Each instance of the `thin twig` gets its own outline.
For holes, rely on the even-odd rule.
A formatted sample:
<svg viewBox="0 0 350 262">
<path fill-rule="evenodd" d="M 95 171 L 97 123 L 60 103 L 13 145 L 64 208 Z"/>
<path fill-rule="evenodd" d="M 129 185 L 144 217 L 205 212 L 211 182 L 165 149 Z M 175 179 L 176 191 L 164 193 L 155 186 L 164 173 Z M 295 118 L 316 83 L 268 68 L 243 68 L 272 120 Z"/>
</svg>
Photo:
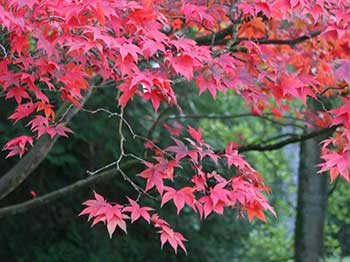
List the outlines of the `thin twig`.
<svg viewBox="0 0 350 262">
<path fill-rule="evenodd" d="M 0 49 L 1 49 L 3 53 L 5 58 L 8 56 L 7 53 L 6 49 L 1 43 L 0 45 Z"/>
<path fill-rule="evenodd" d="M 304 127 L 305 126 L 294 123 L 286 123 L 272 119 L 268 117 L 265 115 L 258 115 L 250 113 L 245 113 L 241 114 L 223 115 L 213 115 L 187 114 L 172 115 L 164 118 L 161 120 L 164 121 L 178 119 L 219 119 L 223 120 L 228 119 L 232 119 L 246 117 L 255 117 L 260 118 L 273 123 L 284 126 L 294 126 L 299 128 L 304 129 Z M 286 116 L 282 118 L 284 118 L 293 120 L 297 121 L 306 122 L 302 119 L 297 118 Z"/>
<path fill-rule="evenodd" d="M 329 87 L 323 90 L 319 95 L 320 96 L 321 96 L 327 92 L 327 91 L 332 90 L 341 90 L 346 88 L 347 86 L 348 88 L 348 83 L 344 84 L 343 86 L 339 87 Z"/>
<path fill-rule="evenodd" d="M 274 144 L 260 144 L 244 145 L 239 147 L 238 150 L 239 152 L 256 151 L 271 151 L 279 149 L 289 144 L 295 143 L 310 139 L 321 135 L 330 134 L 334 132 L 339 126 L 338 124 L 338 126 L 334 126 L 330 128 L 325 128 L 317 130 L 312 132 L 294 136 L 291 137 L 281 141 Z"/>
</svg>

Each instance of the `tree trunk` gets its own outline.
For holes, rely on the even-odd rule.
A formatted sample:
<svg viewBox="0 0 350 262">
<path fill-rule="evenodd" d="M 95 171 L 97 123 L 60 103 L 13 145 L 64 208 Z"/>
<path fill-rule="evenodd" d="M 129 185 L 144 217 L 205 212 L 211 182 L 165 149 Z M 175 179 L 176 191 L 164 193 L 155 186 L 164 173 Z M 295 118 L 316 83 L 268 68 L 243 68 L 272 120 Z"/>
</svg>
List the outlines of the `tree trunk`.
<svg viewBox="0 0 350 262">
<path fill-rule="evenodd" d="M 327 187 L 328 183 L 326 174 L 317 174 L 318 168 L 316 165 L 321 162 L 320 155 L 320 141 L 324 139 L 324 137 L 317 137 L 302 142 L 300 150 L 300 158 L 298 182 L 298 194 L 297 213 L 295 225 L 295 260 L 298 262 L 310 262 L 319 261 L 323 255 L 323 240 L 324 222 L 326 213 L 327 199 Z"/>
</svg>

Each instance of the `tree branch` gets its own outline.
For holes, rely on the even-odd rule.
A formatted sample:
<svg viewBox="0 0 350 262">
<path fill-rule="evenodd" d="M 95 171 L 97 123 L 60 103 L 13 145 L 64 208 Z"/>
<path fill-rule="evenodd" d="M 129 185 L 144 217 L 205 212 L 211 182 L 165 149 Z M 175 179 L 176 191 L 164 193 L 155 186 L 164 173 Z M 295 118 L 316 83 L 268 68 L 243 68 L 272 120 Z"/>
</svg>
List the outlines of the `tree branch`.
<svg viewBox="0 0 350 262">
<path fill-rule="evenodd" d="M 258 115 L 250 113 L 245 113 L 241 114 L 229 114 L 219 115 L 191 114 L 186 114 L 173 115 L 166 117 L 165 117 L 161 120 L 164 122 L 168 120 L 181 119 L 217 119 L 224 120 L 240 118 L 247 117 L 254 117 L 262 119 L 273 123 L 278 125 L 285 126 L 294 126 L 299 128 L 304 129 L 304 126 L 300 124 L 294 123 L 284 123 L 284 122 L 269 118 L 268 116 L 264 115 Z M 290 119 L 290 120 L 303 122 L 303 119 L 301 119 L 287 116 L 283 118 Z M 159 121 L 156 123 L 158 124 L 161 122 Z"/>
<path fill-rule="evenodd" d="M 11 215 L 13 215 L 25 212 L 33 208 L 48 204 L 56 200 L 67 196 L 75 192 L 80 189 L 97 183 L 113 177 L 119 173 L 118 169 L 114 168 L 113 169 L 107 170 L 95 175 L 90 176 L 84 179 L 82 179 L 72 184 L 39 197 L 17 204 L 11 205 L 6 207 L 0 208 L 0 218 Z M 131 160 L 124 165 L 131 167 L 139 162 Z"/>
<path fill-rule="evenodd" d="M 274 144 L 262 145 L 263 144 L 244 145 L 238 148 L 239 153 L 240 152 L 255 151 L 270 151 L 279 149 L 289 144 L 295 143 L 310 139 L 321 135 L 330 134 L 335 131 L 338 126 L 334 126 L 330 128 L 326 128 L 318 130 L 308 133 L 300 135 L 296 135 L 284 140 Z"/>
<path fill-rule="evenodd" d="M 324 95 L 327 91 L 332 90 L 342 90 L 349 86 L 349 84 L 347 83 L 342 86 L 338 87 L 329 87 L 325 88 L 322 92 L 317 95 L 321 96 Z"/>
<path fill-rule="evenodd" d="M 243 41 L 251 41 L 255 43 L 267 45 L 288 45 L 293 46 L 320 35 L 322 31 L 318 30 L 293 39 L 274 39 L 258 38 L 254 39 L 254 38 L 250 39 L 246 38 L 235 38 L 232 45 L 236 45 Z M 214 34 L 210 34 L 205 36 L 199 37 L 194 39 L 198 45 L 224 45 L 229 41 L 234 39 L 225 39 L 225 37 L 233 33 L 234 26 L 232 25 Z M 215 39 L 214 44 L 212 39 Z"/>
<path fill-rule="evenodd" d="M 214 44 L 219 40 L 223 40 L 226 36 L 230 35 L 233 33 L 234 27 L 232 24 L 224 29 L 214 34 L 211 34 L 195 38 L 194 40 L 196 41 L 198 45 L 211 45 L 212 43 L 213 38 L 214 40 Z"/>
<path fill-rule="evenodd" d="M 83 187 L 88 186 L 92 184 L 97 182 L 103 178 L 105 179 L 111 177 L 117 173 L 116 169 L 112 169 L 95 176 L 91 176 L 85 179 L 76 182 L 70 185 L 52 192 L 40 197 L 38 197 L 28 201 L 22 203 L 0 208 L 0 218 L 9 215 L 13 215 L 25 212 L 35 207 L 48 204 L 53 201 L 60 198 L 65 197 L 70 194 Z"/>
<path fill-rule="evenodd" d="M 235 42 L 235 44 L 237 44 L 242 41 L 249 40 L 247 41 L 252 41 L 259 44 L 272 45 L 288 45 L 293 46 L 297 44 L 301 43 L 312 38 L 316 37 L 321 34 L 321 31 L 319 30 L 315 31 L 310 33 L 311 34 L 306 34 L 300 37 L 292 39 L 263 39 L 265 38 L 258 39 L 238 38 L 237 39 Z"/>
</svg>

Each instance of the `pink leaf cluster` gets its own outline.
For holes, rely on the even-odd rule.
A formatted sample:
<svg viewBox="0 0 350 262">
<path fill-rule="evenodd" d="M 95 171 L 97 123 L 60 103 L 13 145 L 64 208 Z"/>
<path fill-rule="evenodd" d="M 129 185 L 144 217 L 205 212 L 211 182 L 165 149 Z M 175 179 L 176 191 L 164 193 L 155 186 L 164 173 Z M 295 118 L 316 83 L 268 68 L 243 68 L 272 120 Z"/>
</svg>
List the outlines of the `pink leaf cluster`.
<svg viewBox="0 0 350 262">
<path fill-rule="evenodd" d="M 170 201 L 175 205 L 178 215 L 187 206 L 199 215 L 200 219 L 204 219 L 213 213 L 222 215 L 225 208 L 235 208 L 241 213 L 245 211 L 250 222 L 254 217 L 266 222 L 265 211 L 270 211 L 273 215 L 277 215 L 271 206 L 270 206 L 264 193 L 269 193 L 269 188 L 265 185 L 261 176 L 244 159 L 230 143 L 224 152 L 215 152 L 203 140 L 201 130 L 188 126 L 189 137 L 185 138 L 187 144 L 173 138 L 176 145 L 167 147 L 165 150 L 158 152 L 159 156 L 154 156 L 155 163 L 145 162 L 146 169 L 137 175 L 146 179 L 145 192 L 149 193 L 156 190 L 161 198 L 161 208 Z M 117 225 L 126 232 L 126 226 L 124 220 L 131 218 L 131 223 L 142 218 L 149 224 L 151 220 L 161 236 L 161 246 L 168 242 L 176 252 L 179 245 L 186 252 L 183 242 L 185 238 L 178 232 L 174 232 L 166 221 L 159 219 L 155 213 L 149 214 L 155 211 L 149 207 L 141 207 L 137 201 L 128 198 L 129 204 L 123 206 L 119 204 L 112 205 L 106 202 L 103 197 L 95 193 L 96 200 L 88 200 L 83 204 L 89 206 L 83 210 L 80 215 L 89 214 L 89 220 L 94 217 L 93 225 L 99 222 L 105 222 L 111 236 Z M 185 163 L 189 163 L 193 173 L 189 180 L 188 184 L 178 189 L 174 187 L 175 178 L 174 174 L 180 171 Z M 228 168 L 227 172 L 232 173 L 228 179 L 214 171 L 208 172 L 203 171 L 204 159 L 215 163 L 219 161 L 226 162 Z M 173 158 L 168 154 L 173 153 Z"/>
</svg>

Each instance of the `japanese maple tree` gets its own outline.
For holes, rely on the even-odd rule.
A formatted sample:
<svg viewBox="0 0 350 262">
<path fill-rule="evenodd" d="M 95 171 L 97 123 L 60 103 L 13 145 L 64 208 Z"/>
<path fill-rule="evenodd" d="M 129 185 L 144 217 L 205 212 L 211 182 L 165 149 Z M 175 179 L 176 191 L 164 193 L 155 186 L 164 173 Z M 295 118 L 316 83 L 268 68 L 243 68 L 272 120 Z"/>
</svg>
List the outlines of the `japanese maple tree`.
<svg viewBox="0 0 350 262">
<path fill-rule="evenodd" d="M 184 245 L 185 237 L 174 230 L 164 218 L 160 218 L 155 207 L 140 206 L 139 199 L 145 197 L 152 198 L 158 206 L 173 204 L 178 215 L 186 205 L 203 219 L 214 213 L 223 214 L 225 208 L 235 208 L 240 216 L 266 221 L 266 210 L 276 215 L 265 195 L 271 191 L 265 184 L 262 176 L 246 161 L 241 153 L 250 149 L 259 149 L 259 146 L 238 144 L 234 140 L 219 152 L 205 142 L 200 128 L 164 125 L 171 135 L 173 143 L 161 148 L 150 137 L 136 134 L 124 115 L 133 99 L 147 100 L 157 112 L 162 103 L 174 107 L 181 113 L 181 106 L 177 101 L 176 82 L 194 82 L 198 88 L 198 94 L 208 91 L 215 98 L 218 92 L 232 90 L 244 100 L 251 114 L 258 116 L 270 114 L 278 120 L 288 113 L 305 122 L 306 126 L 316 134 L 329 132 L 330 137 L 323 142 L 321 172 L 330 171 L 332 181 L 339 175 L 349 182 L 350 154 L 350 109 L 348 83 L 350 79 L 350 2 L 345 0 L 265 0 L 169 1 L 147 0 L 136 1 L 90 0 L 0 0 L 0 85 L 3 98 L 14 101 L 13 113 L 7 117 L 15 124 L 22 122 L 26 128 L 20 136 L 15 137 L 2 147 L 9 152 L 7 157 L 22 156 L 43 136 L 49 136 L 53 141 L 58 136 L 69 136 L 73 131 L 66 126 L 71 110 L 90 112 L 102 111 L 119 118 L 120 156 L 115 162 L 90 174 L 95 175 L 113 165 L 138 193 L 137 199 L 126 197 L 124 203 L 109 202 L 95 191 L 93 200 L 84 201 L 85 208 L 79 215 L 88 215 L 94 225 L 100 222 L 105 223 L 110 237 L 118 227 L 126 233 L 128 224 L 141 219 L 153 226 L 160 237 L 161 246 L 168 242 L 175 251 L 180 248 L 187 252 Z M 120 112 L 114 113 L 104 109 L 93 111 L 84 108 L 84 102 L 93 90 L 110 83 L 118 90 L 117 104 Z M 145 142 L 145 148 L 153 152 L 153 157 L 146 159 L 125 150 L 125 131 Z M 120 166 L 129 157 L 138 161 L 145 167 L 139 174 L 126 174 Z M 185 185 L 175 188 L 176 175 L 185 166 L 192 170 Z M 230 177 L 205 168 L 205 161 L 224 165 Z M 322 105 L 323 112 L 313 112 L 307 108 L 310 98 Z M 133 176 L 144 178 L 144 184 L 140 185 L 134 182 Z M 305 104 L 302 109 L 293 106 L 296 99 Z M 56 107 L 64 101 L 67 106 L 63 112 Z M 336 101 L 331 106 L 323 102 L 332 98 Z"/>
</svg>

